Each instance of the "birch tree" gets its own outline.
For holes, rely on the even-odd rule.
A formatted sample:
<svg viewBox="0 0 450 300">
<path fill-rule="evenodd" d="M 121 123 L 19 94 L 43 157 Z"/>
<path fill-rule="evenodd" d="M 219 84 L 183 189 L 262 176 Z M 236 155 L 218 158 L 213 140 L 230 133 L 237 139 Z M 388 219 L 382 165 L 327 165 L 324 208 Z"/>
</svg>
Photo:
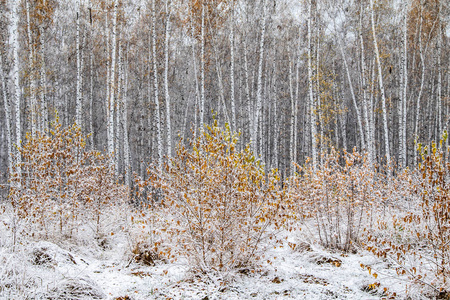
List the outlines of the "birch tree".
<svg viewBox="0 0 450 300">
<path fill-rule="evenodd" d="M 76 116 L 75 121 L 78 126 L 82 127 L 82 80 L 81 67 L 82 69 L 81 60 L 81 56 L 80 33 L 80 28 L 81 6 L 81 0 L 78 0 L 76 19 L 76 46 L 77 68 L 76 91 Z"/>
<path fill-rule="evenodd" d="M 7 96 L 6 79 L 4 74 L 3 63 L 3 56 L 0 50 L 0 75 L 1 87 L 3 98 L 4 107 L 5 113 L 6 137 L 7 161 L 8 165 L 7 166 L 8 174 L 11 175 L 13 170 L 12 143 L 11 136 L 12 138 L 11 123 L 12 119 L 11 118 L 11 111 L 9 99 L 8 94 Z"/>
<path fill-rule="evenodd" d="M 167 154 L 170 159 L 172 152 L 171 124 L 171 116 L 170 109 L 171 101 L 170 103 L 169 84 L 168 74 L 169 72 L 169 46 L 170 32 L 171 4 L 171 0 L 166 0 L 165 3 L 166 16 L 165 37 L 165 44 L 164 51 L 165 57 L 164 80 L 165 95 L 166 115 L 166 125 L 167 147 Z"/>
<path fill-rule="evenodd" d="M 311 138 L 311 148 L 312 162 L 314 169 L 317 164 L 317 149 L 316 140 L 317 136 L 316 113 L 316 109 L 314 93 L 313 88 L 313 77 L 312 54 L 313 56 L 312 49 L 312 0 L 308 0 L 308 14 L 307 18 L 308 34 L 308 76 L 309 98 L 309 110 L 310 116 Z"/>
<path fill-rule="evenodd" d="M 109 83 L 110 89 L 108 109 L 108 121 L 107 125 L 108 131 L 108 153 L 110 156 L 110 164 L 115 166 L 115 147 L 114 142 L 115 136 L 114 123 L 115 101 L 115 76 L 116 55 L 117 33 L 117 11 L 118 5 L 117 1 L 114 1 L 113 32 L 112 51 L 111 56 L 110 81 Z M 116 167 L 116 173 L 117 171 L 117 165 Z"/>
<path fill-rule="evenodd" d="M 378 72 L 378 80 L 381 97 L 382 112 L 383 120 L 384 139 L 385 147 L 385 154 L 388 165 L 391 163 L 390 150 L 388 128 L 386 101 L 385 91 L 384 87 L 383 82 L 382 68 L 381 63 L 376 34 L 375 27 L 375 21 L 374 0 L 370 0 L 371 10 L 371 22 L 374 48 L 375 56 L 377 64 Z"/>
<path fill-rule="evenodd" d="M 161 116 L 159 98 L 158 73 L 157 63 L 156 44 L 156 6 L 155 4 L 156 0 L 153 0 L 152 3 L 152 63 L 153 67 L 154 87 L 154 94 L 155 110 L 156 120 L 155 120 L 157 128 L 157 158 L 158 168 L 161 169 L 162 165 L 163 154 L 163 150 L 161 130 Z"/>
<path fill-rule="evenodd" d="M 263 14 L 261 22 L 262 22 L 261 29 L 261 35 L 259 51 L 258 76 L 256 98 L 256 102 L 255 115 L 253 121 L 253 132 L 252 136 L 251 143 L 253 147 L 255 155 L 262 154 L 257 152 L 257 148 L 258 140 L 257 142 L 258 132 L 258 127 L 261 114 L 262 106 L 262 76 L 263 70 L 264 48 L 264 43 L 266 31 L 267 0 L 263 0 Z"/>
<path fill-rule="evenodd" d="M 12 51 L 13 55 L 12 62 L 13 95 L 14 102 L 15 106 L 15 120 L 16 142 L 16 170 L 19 180 L 21 176 L 21 110 L 21 90 L 19 74 L 19 57 L 18 53 L 19 49 L 19 31 L 18 27 L 19 19 L 19 9 L 20 1 L 12 0 L 11 18 L 11 22 L 10 33 L 12 41 Z M 20 180 L 16 182 L 18 182 L 20 186 Z"/>
</svg>

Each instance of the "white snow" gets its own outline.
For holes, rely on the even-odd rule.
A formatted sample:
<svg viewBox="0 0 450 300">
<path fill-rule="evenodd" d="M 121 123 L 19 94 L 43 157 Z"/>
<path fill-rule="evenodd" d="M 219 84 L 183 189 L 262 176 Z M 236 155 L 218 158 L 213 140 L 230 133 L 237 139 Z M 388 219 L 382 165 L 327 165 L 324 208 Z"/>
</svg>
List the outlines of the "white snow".
<svg viewBox="0 0 450 300">
<path fill-rule="evenodd" d="M 393 271 L 387 268 L 388 265 L 366 252 L 351 254 L 327 251 L 314 243 L 310 246 L 301 241 L 307 240 L 299 233 L 289 234 L 282 247 L 269 250 L 261 267 L 256 270 L 248 269 L 239 270 L 232 274 L 194 274 L 181 258 L 175 263 L 158 262 L 155 266 L 147 266 L 137 263 L 133 260 L 125 234 L 117 234 L 111 239 L 110 247 L 106 249 L 94 249 L 81 246 L 59 245 L 46 241 L 34 242 L 23 240 L 13 252 L 10 240 L 11 236 L 4 222 L 0 222 L 0 232 L 2 239 L 0 243 L 0 299 L 12 299 L 58 297 L 63 298 L 62 289 L 74 285 L 80 289 L 86 289 L 93 295 L 87 296 L 82 293 L 73 299 L 93 299 L 94 295 L 103 295 L 105 299 L 114 299 L 127 296 L 131 299 L 295 299 L 379 299 L 384 286 L 400 295 L 404 287 L 402 282 L 392 280 Z M 376 279 L 365 270 L 359 264 L 370 265 L 380 275 Z M 378 290 L 371 293 L 364 290 L 369 284 L 380 283 Z M 302 247 L 294 247 L 293 244 L 302 244 Z M 0 219 L 5 218 L 5 213 Z"/>
</svg>

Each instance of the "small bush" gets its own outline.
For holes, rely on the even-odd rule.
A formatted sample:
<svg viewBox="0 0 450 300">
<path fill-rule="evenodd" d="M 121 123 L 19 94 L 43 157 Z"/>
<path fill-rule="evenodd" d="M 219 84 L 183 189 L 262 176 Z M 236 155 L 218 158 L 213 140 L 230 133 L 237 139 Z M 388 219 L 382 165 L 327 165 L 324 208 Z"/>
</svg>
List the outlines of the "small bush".
<svg viewBox="0 0 450 300">
<path fill-rule="evenodd" d="M 315 167 L 309 162 L 302 168 L 298 166 L 299 170 L 298 174 L 289 179 L 289 194 L 290 204 L 289 208 L 295 217 L 304 222 L 311 220 L 316 227 L 318 236 L 321 244 L 326 247 L 348 251 L 353 248 L 352 243 L 357 242 L 364 227 L 372 218 L 372 212 L 381 198 L 380 191 L 376 186 L 376 173 L 365 157 L 356 152 L 350 153 L 345 152 L 341 157 L 333 148 L 329 154 L 322 154 L 323 163 Z"/>
<path fill-rule="evenodd" d="M 63 129 L 60 124 L 54 123 L 48 134 L 39 133 L 37 137 L 33 138 L 28 133 L 21 151 L 22 161 L 20 177 L 17 173 L 11 175 L 11 189 L 9 198 L 14 209 L 14 214 L 18 219 L 15 229 L 20 228 L 22 233 L 38 238 L 48 239 L 57 237 L 72 238 L 80 228 L 89 229 L 98 237 L 103 234 L 104 226 L 104 218 L 110 208 L 125 201 L 127 196 L 127 190 L 116 183 L 113 169 L 108 166 L 108 158 L 97 151 L 89 151 L 85 148 L 86 140 L 78 126 L 74 125 Z"/>
<path fill-rule="evenodd" d="M 264 247 L 269 239 L 275 240 L 274 230 L 282 224 L 281 207 L 283 195 L 278 186 L 278 177 L 275 172 L 265 173 L 262 165 L 256 161 L 248 145 L 242 152 L 237 150 L 238 135 L 231 132 L 229 128 L 221 129 L 215 122 L 214 126 L 205 128 L 198 137 L 190 143 L 191 149 L 186 149 L 180 142 L 175 155 L 165 166 L 163 170 L 156 168 L 149 169 L 150 184 L 155 188 L 162 190 L 164 195 L 160 205 L 155 205 L 153 209 L 163 212 L 167 220 L 165 231 L 174 247 L 167 254 L 172 258 L 180 255 L 186 258 L 197 268 L 203 271 L 212 270 L 225 271 L 249 265 L 262 258 Z"/>
<path fill-rule="evenodd" d="M 403 181 L 403 190 L 411 192 L 407 208 L 394 209 L 390 219 L 380 218 L 376 227 L 369 231 L 365 242 L 366 248 L 371 251 L 377 256 L 386 259 L 391 262 L 400 276 L 406 276 L 414 286 L 421 288 L 420 293 L 432 293 L 439 297 L 448 297 L 450 292 L 450 164 L 447 159 L 448 151 L 442 150 L 442 142 L 439 144 L 433 143 L 431 147 L 419 148 L 421 155 L 421 163 L 416 171 L 406 170 L 401 176 L 408 179 Z"/>
</svg>

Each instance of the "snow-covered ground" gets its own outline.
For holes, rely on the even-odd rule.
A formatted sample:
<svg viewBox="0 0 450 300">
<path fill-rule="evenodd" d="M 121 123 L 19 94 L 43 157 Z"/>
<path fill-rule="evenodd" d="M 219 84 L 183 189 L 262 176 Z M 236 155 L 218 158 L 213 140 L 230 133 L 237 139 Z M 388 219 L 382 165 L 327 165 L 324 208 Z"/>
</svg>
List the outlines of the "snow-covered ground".
<svg viewBox="0 0 450 300">
<path fill-rule="evenodd" d="M 14 251 L 8 244 L 4 234 L 0 246 L 0 299 L 7 299 L 379 299 L 383 297 L 383 291 L 385 287 L 399 295 L 404 295 L 404 287 L 401 281 L 393 280 L 395 272 L 379 259 L 366 252 L 360 251 L 354 254 L 332 253 L 313 243 L 309 244 L 300 241 L 300 236 L 291 234 L 284 246 L 269 250 L 261 267 L 257 270 L 242 269 L 226 276 L 214 274 L 193 274 L 181 259 L 174 263 L 157 262 L 153 267 L 134 261 L 125 235 L 117 235 L 106 249 L 66 245 L 59 246 L 51 242 L 41 241 L 18 244 Z M 377 273 L 377 279 L 360 265 L 370 265 Z M 370 284 L 380 283 L 379 288 L 371 289 Z M 0 233 L 6 233 L 6 228 L 0 228 Z"/>
</svg>

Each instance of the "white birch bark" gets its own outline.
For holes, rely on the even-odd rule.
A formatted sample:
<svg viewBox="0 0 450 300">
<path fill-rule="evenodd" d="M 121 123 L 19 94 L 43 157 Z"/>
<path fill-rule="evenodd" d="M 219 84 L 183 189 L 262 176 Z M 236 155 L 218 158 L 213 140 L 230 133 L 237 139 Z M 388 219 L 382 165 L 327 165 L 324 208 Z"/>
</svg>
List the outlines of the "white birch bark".
<svg viewBox="0 0 450 300">
<path fill-rule="evenodd" d="M 199 111 L 200 95 L 198 78 L 197 69 L 197 64 L 195 47 L 195 43 L 192 43 L 192 57 L 194 74 L 195 82 L 195 90 L 194 111 L 194 136 L 196 135 L 198 123 L 199 116 Z M 191 27 L 192 39 L 195 39 L 194 28 L 192 18 L 191 16 Z"/>
<path fill-rule="evenodd" d="M 232 9 L 231 16 L 231 26 L 229 38 L 230 40 L 230 53 L 231 57 L 230 76 L 230 85 L 231 91 L 230 89 L 231 97 L 231 107 L 232 121 L 232 125 L 231 127 L 233 131 L 237 131 L 236 118 L 235 97 L 235 73 L 234 75 L 235 70 L 234 65 L 235 61 L 234 54 L 234 0 L 233 0 L 231 6 L 231 11 Z"/>
<path fill-rule="evenodd" d="M 90 135 L 89 138 L 91 149 L 95 149 L 94 142 L 93 121 L 93 108 L 94 86 L 93 65 L 94 48 L 93 33 L 93 25 L 91 22 L 90 27 L 90 39 L 91 47 L 89 55 L 89 67 L 90 71 L 89 75 L 90 79 L 89 103 L 89 131 Z"/>
<path fill-rule="evenodd" d="M 359 25 L 360 25 L 359 35 L 361 54 L 360 52 L 361 58 L 361 77 L 362 93 L 364 122 L 365 124 L 366 149 L 368 157 L 369 165 L 372 165 L 374 156 L 373 155 L 373 142 L 371 132 L 371 123 L 369 115 L 371 114 L 371 108 L 368 104 L 367 94 L 367 90 L 366 75 L 367 77 L 366 69 L 365 54 L 364 47 L 363 30 L 362 23 L 363 9 L 361 4 Z"/>
<path fill-rule="evenodd" d="M 293 79 L 292 81 L 293 74 L 292 65 L 292 61 L 290 61 L 289 64 L 289 89 L 291 101 L 291 106 L 290 127 L 290 148 L 289 146 L 290 154 L 290 159 L 289 163 L 290 175 L 292 176 L 294 173 L 294 168 L 292 164 L 294 161 L 294 155 L 295 131 L 294 127 L 295 121 L 295 111 L 296 103 L 293 88 L 294 90 L 293 83 Z"/>
<path fill-rule="evenodd" d="M 123 122 L 123 134 L 124 156 L 125 179 L 125 183 L 128 187 L 130 184 L 131 173 L 130 152 L 129 148 L 128 125 L 128 114 L 127 116 L 128 108 L 128 100 L 127 96 L 128 92 L 128 70 L 127 65 L 128 67 L 127 59 L 122 67 L 124 68 L 122 73 L 124 77 L 123 80 L 123 93 L 122 102 L 123 114 L 122 118 Z"/>
<path fill-rule="evenodd" d="M 308 21 L 307 19 L 308 25 L 308 74 L 309 96 L 310 116 L 311 138 L 311 148 L 312 160 L 313 168 L 315 169 L 317 165 L 317 148 L 316 141 L 317 135 L 316 114 L 315 99 L 313 89 L 313 84 L 312 49 L 312 27 L 311 29 L 312 23 L 312 15 L 311 11 L 312 7 L 312 1 L 310 0 L 308 2 Z"/>
<path fill-rule="evenodd" d="M 36 127 L 37 123 L 36 118 L 36 88 L 34 64 L 34 55 L 33 44 L 31 34 L 31 26 L 30 13 L 29 2 L 30 1 L 26 0 L 26 6 L 27 26 L 27 30 L 29 58 L 29 64 L 30 72 L 29 70 L 30 89 L 29 94 L 30 92 L 30 101 L 31 123 L 31 129 L 32 137 L 35 138 L 36 136 Z"/>
<path fill-rule="evenodd" d="M 245 89 L 247 105 L 248 128 L 248 135 L 250 139 L 250 143 L 253 136 L 253 116 L 252 103 L 250 95 L 250 83 L 248 67 L 247 46 L 245 41 L 244 39 L 243 45 L 244 45 L 243 49 L 244 53 L 244 62 L 245 84 Z"/>
<path fill-rule="evenodd" d="M 267 0 L 263 0 L 263 12 L 261 32 L 260 49 L 259 53 L 258 76 L 256 98 L 256 110 L 253 122 L 253 135 L 251 139 L 251 144 L 253 148 L 255 156 L 259 155 L 258 154 L 257 148 L 258 140 L 257 142 L 258 132 L 258 128 L 262 107 L 262 76 L 263 70 L 264 48 L 264 44 L 266 27 L 267 5 Z"/>
<path fill-rule="evenodd" d="M 294 146 L 293 161 L 297 163 L 298 139 L 298 114 L 299 106 L 298 108 L 299 98 L 299 91 L 300 77 L 299 79 L 300 59 L 301 55 L 300 54 L 300 34 L 299 36 L 299 41 L 298 43 L 299 51 L 297 59 L 296 72 L 296 87 L 295 96 L 294 117 Z"/>
<path fill-rule="evenodd" d="M 386 100 L 384 87 L 383 82 L 382 70 L 380 56 L 378 46 L 375 29 L 374 4 L 374 0 L 370 0 L 371 10 L 371 20 L 373 39 L 375 55 L 378 69 L 378 80 L 381 96 L 382 105 L 383 127 L 384 132 L 385 152 L 386 159 L 388 164 L 391 164 L 390 149 L 389 143 L 388 124 L 387 117 Z"/>
<path fill-rule="evenodd" d="M 0 77 L 3 100 L 5 113 L 6 135 L 7 146 L 7 151 L 8 175 L 11 176 L 13 169 L 12 171 L 13 162 L 12 157 L 13 153 L 12 152 L 12 140 L 11 121 L 12 123 L 11 114 L 11 109 L 8 95 L 7 94 L 6 83 L 6 79 L 4 74 L 2 53 L 0 50 Z"/>
<path fill-rule="evenodd" d="M 273 79 L 274 91 L 273 93 L 274 97 L 273 102 L 274 100 L 274 124 L 275 130 L 274 134 L 273 153 L 273 164 L 274 168 L 278 168 L 278 162 L 279 164 L 278 157 L 278 151 L 279 153 L 278 144 L 279 133 L 278 126 L 279 126 L 278 121 L 278 106 L 277 91 L 277 87 L 276 83 L 277 79 L 277 74 L 276 65 L 274 61 L 274 70 L 275 70 Z"/>
<path fill-rule="evenodd" d="M 114 3 L 113 30 L 112 50 L 111 54 L 110 79 L 109 112 L 108 122 L 107 125 L 109 130 L 108 139 L 108 150 L 111 160 L 110 164 L 115 167 L 116 175 L 118 170 L 115 161 L 116 161 L 115 144 L 114 116 L 115 108 L 115 91 L 116 87 L 115 82 L 116 73 L 115 75 L 116 56 L 117 32 L 117 9 L 118 5 L 116 1 Z"/>
<path fill-rule="evenodd" d="M 168 74 L 169 70 L 169 45 L 170 31 L 171 3 L 168 2 L 171 0 L 166 0 L 165 4 L 166 14 L 165 42 L 165 57 L 164 80 L 165 94 L 166 116 L 166 125 L 167 147 L 167 153 L 169 159 L 172 153 L 171 127 L 170 101 L 169 86 Z"/>
<path fill-rule="evenodd" d="M 45 53 L 45 45 L 42 41 L 44 40 L 41 36 L 40 38 L 41 54 L 41 66 L 40 70 L 41 84 L 41 100 L 42 108 L 41 106 L 42 119 L 42 123 L 41 128 L 44 132 L 48 132 L 49 119 L 48 116 L 47 90 L 47 78 L 46 74 Z M 42 35 L 43 33 L 43 28 L 41 34 Z"/>
<path fill-rule="evenodd" d="M 81 79 L 82 81 L 81 74 L 81 65 L 80 32 L 80 28 L 81 6 L 81 1 L 79 0 L 78 3 L 78 7 L 76 17 L 76 49 L 77 65 L 77 69 L 76 92 L 76 116 L 75 121 L 78 127 L 82 127 L 82 86 Z"/>
<path fill-rule="evenodd" d="M 438 72 L 437 93 L 437 110 L 436 108 L 437 116 L 437 128 L 436 140 L 439 140 L 441 138 L 442 130 L 442 77 L 441 56 L 442 52 L 441 51 L 442 46 L 441 43 L 442 39 L 441 26 L 439 26 L 437 41 L 437 64 Z"/>
<path fill-rule="evenodd" d="M 416 106 L 415 121 L 414 136 L 415 142 L 418 143 L 419 136 L 418 135 L 419 128 L 420 106 L 420 101 L 421 99 L 424 86 L 425 68 L 425 64 L 422 41 L 422 31 L 421 31 L 423 19 L 422 18 L 422 13 L 420 16 L 419 32 L 418 35 L 419 50 L 419 54 L 421 62 L 422 67 L 421 72 L 421 83 L 418 96 L 417 95 Z M 414 149 L 414 166 L 416 166 L 417 162 L 417 149 Z"/>
<path fill-rule="evenodd" d="M 123 157 L 124 177 L 124 184 L 129 187 L 130 181 L 130 170 L 129 153 L 128 130 L 127 105 L 127 90 L 126 73 L 125 75 L 126 69 L 124 59 L 122 46 L 119 46 L 119 66 L 120 98 L 121 99 L 120 106 L 120 117 L 117 119 L 120 120 L 118 127 L 118 131 L 120 130 L 122 133 Z"/>
<path fill-rule="evenodd" d="M 18 38 L 19 32 L 18 26 L 19 18 L 19 11 L 20 1 L 12 0 L 11 18 L 12 22 L 11 23 L 10 33 L 12 37 L 12 50 L 13 54 L 12 67 L 13 91 L 13 96 L 15 107 L 15 120 L 16 142 L 16 172 L 18 176 L 19 180 L 17 181 L 18 187 L 20 187 L 21 167 L 21 161 L 22 163 L 21 154 L 21 91 L 19 73 L 19 57 L 18 53 L 19 49 L 19 42 Z"/>
<path fill-rule="evenodd" d="M 201 24 L 201 77 L 201 89 L 200 110 L 200 130 L 203 131 L 204 125 L 204 117 L 205 95 L 205 9 L 204 4 L 202 1 Z"/>
<path fill-rule="evenodd" d="M 158 74 L 157 62 L 156 49 L 156 8 L 155 4 L 156 0 L 153 0 L 152 3 L 152 58 L 154 78 L 154 95 L 155 107 L 156 111 L 155 113 L 156 117 L 157 135 L 157 156 L 158 168 L 160 169 L 162 168 L 163 150 L 161 130 L 161 123 L 159 97 Z"/>
<path fill-rule="evenodd" d="M 403 53 L 401 60 L 401 71 L 402 79 L 400 108 L 399 119 L 399 158 L 400 156 L 399 163 L 400 168 L 405 168 L 407 163 L 406 158 L 407 153 L 406 136 L 406 114 L 407 90 L 408 82 L 407 53 L 408 44 L 407 35 L 407 17 L 408 13 L 406 1 L 404 5 L 403 18 L 403 35 L 402 39 Z"/>
</svg>

